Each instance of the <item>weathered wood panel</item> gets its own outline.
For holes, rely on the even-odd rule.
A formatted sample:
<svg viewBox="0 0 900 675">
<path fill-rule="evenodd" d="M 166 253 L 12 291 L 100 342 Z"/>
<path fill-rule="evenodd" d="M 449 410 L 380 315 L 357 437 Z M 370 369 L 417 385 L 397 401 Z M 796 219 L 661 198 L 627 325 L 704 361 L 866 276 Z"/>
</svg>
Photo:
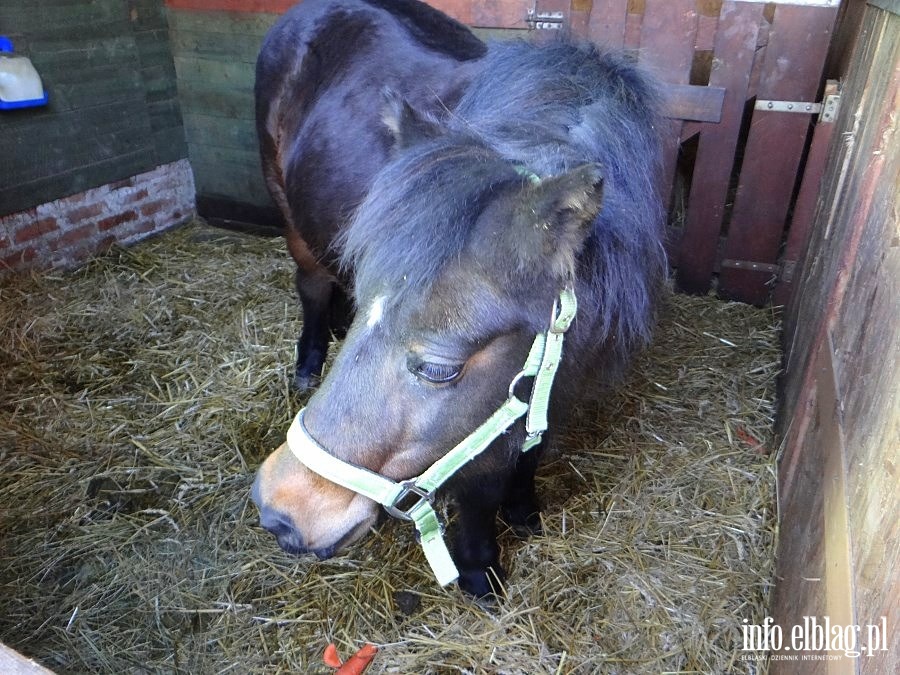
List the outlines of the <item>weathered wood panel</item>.
<svg viewBox="0 0 900 675">
<path fill-rule="evenodd" d="M 267 213 L 274 206 L 266 189 L 259 161 L 253 97 L 256 58 L 264 36 L 279 15 L 229 11 L 181 11 L 182 4 L 169 2 L 170 9 L 171 43 L 179 87 L 179 95 L 189 147 L 189 155 L 195 177 L 201 214 L 216 217 L 241 204 L 261 208 L 246 213 Z M 266 7 L 270 10 L 278 9 L 270 3 Z M 247 3 L 242 3 L 241 8 L 248 9 Z"/>
<path fill-rule="evenodd" d="M 771 265 L 776 262 L 797 178 L 797 174 L 811 122 L 810 115 L 756 110 L 753 117 L 740 175 L 738 189 L 724 253 L 725 260 Z M 836 7 L 813 7 L 778 4 L 775 8 L 773 27 L 769 37 L 758 95 L 759 99 L 815 102 L 830 38 L 836 15 Z M 728 298 L 761 305 L 768 299 L 771 272 L 724 264 L 719 277 L 721 294 Z"/>
<path fill-rule="evenodd" d="M 846 623 L 863 627 L 887 620 L 887 636 L 872 656 L 828 662 L 827 666 L 792 662 L 773 662 L 773 673 L 854 672 L 900 673 L 900 418 L 900 168 L 900 15 L 869 5 L 850 66 L 804 270 L 788 309 L 789 332 L 785 335 L 787 371 L 779 425 L 785 440 L 778 475 L 783 517 L 773 617 L 787 630 L 799 617 L 836 611 Z M 803 569 L 822 570 L 824 582 L 805 592 Z M 835 456 L 823 464 L 823 451 Z M 843 578 L 835 570 L 848 569 Z"/>
<path fill-rule="evenodd" d="M 710 287 L 725 210 L 735 154 L 738 145 L 759 29 L 762 20 L 763 5 L 728 1 L 722 5 L 715 42 L 713 48 L 715 66 L 711 71 L 709 85 L 724 87 L 726 93 L 720 123 L 703 127 L 700 134 L 687 214 L 679 250 L 677 282 L 680 289 L 693 293 L 706 293 Z"/>
<path fill-rule="evenodd" d="M 652 71 L 664 82 L 685 85 L 689 84 L 693 57 L 698 15 L 694 0 L 644 0 L 644 10 L 641 32 L 640 62 Z M 681 120 L 670 120 L 665 131 L 665 144 L 661 188 L 661 194 L 667 199 L 672 192 L 681 134 Z"/>
<path fill-rule="evenodd" d="M 11 36 L 19 50 L 31 58 L 42 77 L 51 101 L 46 108 L 9 111 L 0 114 L 0 152 L 5 159 L 0 165 L 0 216 L 133 175 L 187 156 L 177 98 L 175 75 L 168 44 L 168 32 L 163 11 L 163 0 L 95 0 L 91 2 L 61 2 L 57 0 L 36 0 L 26 3 L 1 3 L 0 18 L 3 33 Z"/>
</svg>

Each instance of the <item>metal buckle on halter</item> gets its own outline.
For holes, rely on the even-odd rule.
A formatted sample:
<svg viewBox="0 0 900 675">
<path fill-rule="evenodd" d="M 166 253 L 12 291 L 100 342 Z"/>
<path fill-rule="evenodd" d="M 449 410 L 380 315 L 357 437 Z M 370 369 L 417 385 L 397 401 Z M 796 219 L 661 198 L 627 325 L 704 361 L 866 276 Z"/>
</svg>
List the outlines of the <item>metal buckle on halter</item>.
<svg viewBox="0 0 900 675">
<path fill-rule="evenodd" d="M 433 504 L 434 493 L 425 491 L 417 486 L 413 480 L 408 480 L 399 484 L 402 489 L 390 505 L 384 504 L 383 506 L 390 516 L 400 519 L 412 521 L 415 519 L 409 514 L 424 501 L 429 504 Z M 415 495 L 420 498 L 406 509 L 399 508 L 398 504 L 410 495 Z"/>
</svg>

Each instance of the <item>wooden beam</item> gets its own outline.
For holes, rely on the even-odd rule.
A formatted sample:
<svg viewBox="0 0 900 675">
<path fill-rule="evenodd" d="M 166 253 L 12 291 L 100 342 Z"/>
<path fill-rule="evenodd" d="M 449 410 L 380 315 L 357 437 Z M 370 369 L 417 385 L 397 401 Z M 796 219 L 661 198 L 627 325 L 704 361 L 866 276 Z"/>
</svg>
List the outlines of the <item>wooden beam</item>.
<svg viewBox="0 0 900 675">
<path fill-rule="evenodd" d="M 763 10 L 763 4 L 730 1 L 723 4 L 714 49 L 715 67 L 710 74 L 710 85 L 720 86 L 725 91 L 720 124 L 705 126 L 701 132 L 688 204 L 688 209 L 678 257 L 677 286 L 685 292 L 703 294 L 710 289 L 720 234 L 722 227 L 735 155 L 743 119 L 758 32 Z"/>
</svg>

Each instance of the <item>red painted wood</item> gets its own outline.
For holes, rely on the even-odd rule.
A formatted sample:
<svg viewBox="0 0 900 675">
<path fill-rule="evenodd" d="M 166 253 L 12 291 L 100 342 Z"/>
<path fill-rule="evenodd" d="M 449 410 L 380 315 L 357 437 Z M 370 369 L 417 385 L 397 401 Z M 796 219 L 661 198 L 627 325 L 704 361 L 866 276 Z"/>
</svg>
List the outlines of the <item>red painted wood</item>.
<svg viewBox="0 0 900 675">
<path fill-rule="evenodd" d="M 780 245 L 810 122 L 810 115 L 761 110 L 754 113 L 741 172 L 734 209 L 723 258 L 769 264 L 775 263 Z M 795 6 L 778 4 L 765 56 L 758 95 L 760 99 L 803 101 L 815 101 L 837 11 L 836 7 Z M 727 298 L 762 305 L 768 297 L 773 274 L 745 269 L 722 268 L 720 275 L 720 294 Z"/>
<path fill-rule="evenodd" d="M 643 18 L 642 14 L 628 13 L 626 17 L 624 40 L 624 48 L 630 50 L 639 50 L 641 39 L 641 26 Z"/>
<path fill-rule="evenodd" d="M 660 79 L 668 83 L 688 85 L 693 58 L 698 16 L 694 0 L 646 0 L 641 28 L 641 45 L 639 53 L 640 62 L 647 67 Z M 674 183 L 677 159 L 680 145 L 681 120 L 671 120 L 664 131 L 664 151 L 660 190 L 665 204 L 669 203 Z"/>
<path fill-rule="evenodd" d="M 812 143 L 809 151 L 797 200 L 793 212 L 781 264 L 783 271 L 775 290 L 773 300 L 776 305 L 786 305 L 796 282 L 800 277 L 803 257 L 808 245 L 813 221 L 815 217 L 820 188 L 828 157 L 828 151 L 835 128 L 835 123 L 818 123 L 815 128 Z M 791 328 L 786 326 L 785 331 L 790 332 Z"/>
<path fill-rule="evenodd" d="M 175 9 L 201 11 L 230 11 L 254 13 L 282 13 L 300 1 L 298 0 L 165 0 L 166 6 Z"/>
<path fill-rule="evenodd" d="M 595 43 L 614 49 L 622 49 L 625 45 L 626 21 L 627 16 L 628 0 L 594 0 L 588 23 L 588 37 Z"/>
<path fill-rule="evenodd" d="M 712 17 L 701 14 L 698 19 L 698 26 L 695 45 L 695 50 L 710 50 L 714 49 L 717 32 L 719 16 Z"/>
<path fill-rule="evenodd" d="M 495 28 L 510 28 L 523 29 L 527 28 L 526 19 L 528 10 L 534 5 L 533 1 L 525 0 L 427 0 L 429 4 L 449 14 L 464 23 L 478 27 Z M 469 5 L 468 12 L 470 19 L 461 18 L 452 7 L 447 6 L 452 4 Z"/>
<path fill-rule="evenodd" d="M 724 2 L 721 10 L 718 33 L 714 45 L 715 66 L 711 72 L 710 85 L 724 87 L 726 92 L 720 124 L 703 126 L 699 141 L 683 234 L 678 259 L 676 282 L 680 289 L 692 293 L 706 293 L 710 287 L 727 198 L 732 168 L 742 122 L 763 7 L 761 3 L 732 2 Z"/>
</svg>

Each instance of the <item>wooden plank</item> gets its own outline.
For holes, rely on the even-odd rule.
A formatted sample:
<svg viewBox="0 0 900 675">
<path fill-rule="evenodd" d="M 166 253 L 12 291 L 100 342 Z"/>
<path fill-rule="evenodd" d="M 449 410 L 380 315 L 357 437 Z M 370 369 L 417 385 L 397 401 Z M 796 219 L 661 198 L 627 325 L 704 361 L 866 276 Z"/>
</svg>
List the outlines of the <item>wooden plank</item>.
<svg viewBox="0 0 900 675">
<path fill-rule="evenodd" d="M 232 91 L 226 88 L 218 87 L 203 87 L 193 82 L 191 86 L 183 88 L 180 98 L 181 108 L 185 114 L 201 114 L 232 119 L 255 120 L 254 97 L 252 91 L 238 90 Z"/>
<path fill-rule="evenodd" d="M 588 23 L 588 38 L 594 42 L 608 47 L 612 49 L 620 49 L 624 48 L 626 25 L 628 10 L 628 0 L 594 0 Z"/>
<path fill-rule="evenodd" d="M 297 0 L 165 0 L 166 6 L 173 9 L 182 10 L 207 11 L 229 11 L 255 13 L 272 13 L 281 14 L 297 3 Z"/>
<path fill-rule="evenodd" d="M 781 491 L 784 506 L 779 550 L 774 612 L 785 636 L 789 636 L 794 625 L 803 625 L 803 616 L 828 617 L 832 625 L 849 626 L 856 624 L 853 610 L 852 585 L 845 470 L 845 447 L 839 413 L 840 394 L 835 376 L 832 345 L 827 340 L 820 345 L 815 363 L 816 373 L 815 418 L 807 437 L 806 451 L 802 458 L 802 488 L 791 492 Z M 803 672 L 826 672 L 841 675 L 853 675 L 855 661 L 842 651 L 817 650 L 825 670 Z M 771 673 L 797 673 L 797 662 L 773 660 Z M 797 593 L 803 587 L 807 593 Z M 808 649 L 807 654 L 817 653 Z M 799 602 L 798 594 L 805 602 Z"/>
<path fill-rule="evenodd" d="M 724 258 L 766 264 L 775 264 L 810 123 L 810 115 L 759 110 L 754 112 L 744 157 L 734 208 L 724 252 Z M 837 11 L 836 7 L 812 7 L 776 4 L 774 23 L 769 37 L 758 97 L 771 100 L 815 101 L 830 37 Z M 772 273 L 747 269 L 723 268 L 720 274 L 720 294 L 726 298 L 757 304 L 763 304 L 768 297 Z"/>
<path fill-rule="evenodd" d="M 694 0 L 645 0 L 644 13 L 641 29 L 640 61 L 647 66 L 663 81 L 674 84 L 689 84 L 698 14 Z M 671 199 L 680 144 L 681 121 L 672 119 L 663 131 L 664 141 L 663 168 L 661 174 L 660 193 L 667 207 Z"/>
<path fill-rule="evenodd" d="M 253 173 L 257 173 L 262 177 L 261 157 L 258 151 L 229 148 L 213 145 L 208 145 L 189 142 L 190 156 L 207 165 L 220 166 L 236 166 L 242 171 L 249 171 Z"/>
<path fill-rule="evenodd" d="M 4 156 L 4 170 L 15 176 L 18 182 L 25 183 L 47 176 L 63 173 L 100 162 L 114 159 L 119 156 L 141 151 L 148 153 L 152 151 L 149 145 L 148 133 L 136 133 L 133 129 L 86 138 L 78 135 L 58 139 L 53 143 L 40 143 L 32 145 L 29 153 L 15 152 L 16 147 L 22 142 L 18 139 L 0 142 L 0 155 Z"/>
<path fill-rule="evenodd" d="M 95 2 L 77 2 L 61 4 L 44 0 L 31 0 L 27 2 L 8 2 L 0 3 L 0 21 L 4 34 L 13 32 L 10 28 L 29 34 L 40 34 L 48 29 L 53 30 L 54 26 L 79 26 L 90 31 L 92 26 L 103 25 L 115 20 L 123 22 L 126 18 L 125 8 L 121 0 L 95 0 Z"/>
<path fill-rule="evenodd" d="M 724 87 L 664 83 L 661 88 L 664 101 L 665 115 L 670 119 L 717 123 L 721 120 L 723 107 L 726 91 Z"/>
<path fill-rule="evenodd" d="M 814 129 L 813 138 L 807 157 L 799 193 L 794 207 L 783 255 L 780 264 L 782 270 L 775 288 L 773 299 L 776 305 L 786 305 L 789 299 L 795 276 L 799 277 L 797 268 L 808 245 L 823 177 L 835 126 L 834 122 L 826 123 L 819 122 Z M 824 96 L 837 93 L 837 83 L 835 82 L 826 87 Z M 785 330 L 790 333 L 792 328 L 786 325 Z"/>
<path fill-rule="evenodd" d="M 262 36 L 251 34 L 232 33 L 225 39 L 221 33 L 209 32 L 174 30 L 171 33 L 171 54 L 179 56 L 192 56 L 249 63 L 255 65 L 262 41 Z"/>
<path fill-rule="evenodd" d="M 185 139 L 185 134 L 183 126 L 164 128 L 156 130 L 152 133 L 154 151 L 153 158 L 153 166 L 171 163 L 187 157 L 188 153 L 187 145 Z"/>
<path fill-rule="evenodd" d="M 235 62 L 184 55 L 178 55 L 173 57 L 175 68 L 179 82 L 200 82 L 206 84 L 215 84 L 231 88 L 237 88 L 247 91 L 252 91 L 255 81 L 255 68 L 252 64 L 244 62 Z"/>
<path fill-rule="evenodd" d="M 180 31 L 218 33 L 229 35 L 239 34 L 259 36 L 260 41 L 279 17 L 275 14 L 250 14 L 242 12 L 211 11 L 205 12 L 179 11 L 175 10 L 168 13 L 170 27 L 173 32 Z"/>
<path fill-rule="evenodd" d="M 688 203 L 688 208 L 678 256 L 677 285 L 681 290 L 691 293 L 705 294 L 710 287 L 730 183 L 730 179 L 747 99 L 750 74 L 753 65 L 758 30 L 762 17 L 762 4 L 729 1 L 722 4 L 718 33 L 714 47 L 715 64 L 710 77 L 710 84 L 724 88 L 726 93 L 722 109 L 722 119 L 718 124 L 705 126 L 701 131 Z"/>
<path fill-rule="evenodd" d="M 815 454 L 842 435 L 845 499 L 837 501 L 849 506 L 846 527 L 850 534 L 850 564 L 853 576 L 853 624 L 864 626 L 860 642 L 868 643 L 865 627 L 887 619 L 887 635 L 873 656 L 862 656 L 854 664 L 860 674 L 900 672 L 900 634 L 895 627 L 900 611 L 900 551 L 896 544 L 900 535 L 897 449 L 900 445 L 900 248 L 898 238 L 900 155 L 896 151 L 897 121 L 900 109 L 900 17 L 868 7 L 842 93 L 842 105 L 822 186 L 821 207 L 817 210 L 810 248 L 797 289 L 788 308 L 789 328 L 785 333 L 787 362 L 778 431 L 785 437 L 783 457 L 779 466 L 779 496 L 785 503 L 821 492 L 824 501 L 833 486 L 810 484 L 806 469 L 824 464 Z M 793 569 L 804 562 L 803 552 L 835 550 L 827 532 L 799 532 L 803 524 L 819 518 L 818 512 L 788 507 L 783 514 L 774 617 L 782 624 L 793 615 L 824 615 L 823 602 L 835 602 L 825 589 L 812 599 L 794 591 L 803 584 Z M 832 407 L 840 433 L 820 433 L 817 426 L 828 411 L 821 390 L 828 383 L 826 361 L 830 366 L 836 402 Z"/>
<path fill-rule="evenodd" d="M 192 143 L 253 151 L 258 151 L 258 142 L 255 123 L 249 120 L 235 120 L 193 113 L 183 113 L 183 117 L 187 139 Z"/>
<path fill-rule="evenodd" d="M 127 7 L 129 20 L 132 26 L 133 31 L 138 32 L 154 30 L 163 30 L 168 28 L 166 16 L 162 4 L 159 0 L 128 0 Z"/>
<path fill-rule="evenodd" d="M 271 204 L 271 199 L 261 173 L 256 171 L 251 167 L 243 167 L 236 165 L 224 167 L 191 157 L 191 161 L 195 179 L 197 194 L 209 196 L 226 196 L 239 202 L 263 206 Z"/>
<path fill-rule="evenodd" d="M 13 213 L 40 204 L 134 175 L 150 169 L 157 165 L 154 154 L 142 149 L 132 154 L 121 156 L 86 166 L 81 166 L 62 174 L 43 177 L 36 180 L 7 187 L 8 183 L 0 182 L 0 203 L 3 207 L 0 213 Z"/>
<path fill-rule="evenodd" d="M 172 61 L 172 48 L 169 38 L 169 30 L 150 30 L 134 33 L 134 39 L 140 63 L 142 68 L 171 65 Z"/>
<path fill-rule="evenodd" d="M 529 9 L 535 6 L 534 0 L 504 0 L 482 1 L 427 0 L 428 4 L 446 13 L 465 24 L 481 27 L 527 29 L 526 18 Z M 548 4 L 548 0 L 544 0 L 538 3 L 540 11 L 550 11 L 554 9 Z"/>
</svg>

